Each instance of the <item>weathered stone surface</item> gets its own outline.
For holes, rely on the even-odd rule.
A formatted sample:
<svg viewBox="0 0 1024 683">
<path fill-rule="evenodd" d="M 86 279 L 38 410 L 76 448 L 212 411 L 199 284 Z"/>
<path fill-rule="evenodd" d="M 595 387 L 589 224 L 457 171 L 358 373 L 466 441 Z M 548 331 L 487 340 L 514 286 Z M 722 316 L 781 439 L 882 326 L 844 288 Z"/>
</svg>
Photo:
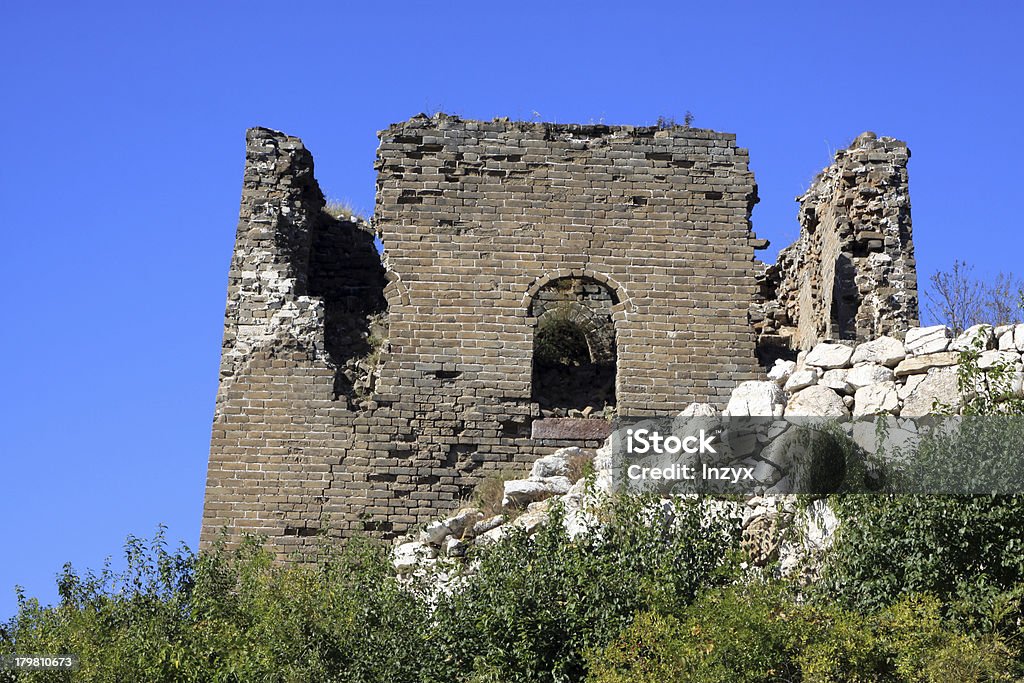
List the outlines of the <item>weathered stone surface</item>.
<svg viewBox="0 0 1024 683">
<path fill-rule="evenodd" d="M 848 416 L 849 412 L 841 397 L 832 390 L 820 385 L 816 385 L 807 388 L 793 395 L 786 406 L 785 416 L 809 416 L 842 417 Z"/>
<path fill-rule="evenodd" d="M 826 339 L 870 340 L 883 335 L 902 337 L 907 328 L 917 324 L 918 310 L 916 273 L 911 228 L 907 167 L 909 151 L 904 143 L 867 132 L 858 137 L 848 149 L 837 151 L 834 163 L 817 176 L 806 193 L 799 198 L 801 231 L 797 242 L 781 251 L 775 264 L 767 265 L 759 276 L 761 296 L 751 308 L 751 317 L 762 351 L 782 345 L 803 351 Z"/>
<path fill-rule="evenodd" d="M 530 479 L 535 479 L 559 476 L 566 476 L 569 471 L 569 463 L 572 458 L 582 456 L 584 452 L 578 447 L 568 447 L 560 449 L 549 455 L 540 458 L 534 462 L 530 475 Z"/>
<path fill-rule="evenodd" d="M 997 367 L 1002 367 L 1007 369 L 1011 369 L 1021 364 L 1021 355 L 1015 351 L 988 350 L 981 353 L 977 360 L 977 366 L 979 369 L 986 370 Z"/>
<path fill-rule="evenodd" d="M 753 474 L 754 480 L 763 485 L 769 487 L 775 484 L 782 476 L 780 469 L 770 462 L 765 460 L 760 460 L 754 465 Z"/>
<path fill-rule="evenodd" d="M 893 368 L 906 357 L 903 343 L 892 337 L 884 336 L 858 345 L 853 354 L 851 360 L 852 364 L 871 363 Z"/>
<path fill-rule="evenodd" d="M 994 333 L 997 341 L 996 348 L 1003 351 L 1011 350 L 1015 350 L 1015 330 L 1013 325 L 1001 325 L 996 328 Z"/>
<path fill-rule="evenodd" d="M 437 553 L 435 548 L 429 544 L 417 541 L 397 545 L 393 554 L 393 564 L 396 570 L 400 573 L 406 573 L 411 571 L 425 560 L 436 559 Z"/>
<path fill-rule="evenodd" d="M 846 381 L 856 389 L 883 382 L 891 381 L 894 377 L 893 370 L 880 365 L 866 364 L 853 367 L 846 376 Z"/>
<path fill-rule="evenodd" d="M 545 418 L 532 421 L 532 438 L 536 440 L 575 441 L 592 441 L 604 439 L 610 434 L 612 430 L 610 422 L 598 419 L 578 418 Z"/>
<path fill-rule="evenodd" d="M 468 508 L 460 511 L 454 516 L 450 518 L 446 521 L 446 525 L 453 536 L 458 538 L 462 537 L 465 532 L 478 522 L 482 520 L 484 516 L 482 512 L 475 508 Z"/>
<path fill-rule="evenodd" d="M 824 373 L 817 383 L 841 393 L 851 393 L 855 390 L 850 383 L 846 381 L 846 377 L 849 370 L 845 369 L 833 369 L 824 372 Z"/>
<path fill-rule="evenodd" d="M 940 352 L 926 355 L 911 357 L 904 360 L 897 366 L 894 373 L 897 378 L 926 372 L 931 368 L 952 366 L 958 364 L 959 354 L 954 352 Z"/>
<path fill-rule="evenodd" d="M 792 393 L 813 385 L 817 383 L 818 379 L 818 373 L 813 369 L 804 369 L 792 373 L 790 377 L 785 384 L 783 389 L 787 392 Z"/>
<path fill-rule="evenodd" d="M 968 328 L 954 338 L 950 345 L 950 350 L 955 351 L 961 351 L 970 350 L 983 351 L 990 348 L 994 341 L 993 326 L 985 324 L 977 324 Z"/>
<path fill-rule="evenodd" d="M 884 413 L 890 413 L 896 410 L 900 404 L 895 382 L 891 381 L 884 381 L 879 383 L 865 386 L 858 388 L 854 397 L 855 401 L 853 413 L 854 417 Z"/>
<path fill-rule="evenodd" d="M 506 520 L 505 515 L 496 515 L 480 521 L 474 524 L 471 528 L 467 530 L 469 537 L 473 538 L 477 537 L 502 525 Z"/>
<path fill-rule="evenodd" d="M 917 417 L 934 414 L 936 402 L 951 409 L 954 413 L 962 403 L 957 380 L 958 370 L 954 367 L 931 368 L 925 377 L 906 398 L 900 414 L 905 417 Z"/>
<path fill-rule="evenodd" d="M 428 524 L 420 536 L 420 541 L 426 543 L 436 546 L 440 546 L 443 541 L 451 534 L 451 532 L 445 521 L 435 521 Z"/>
<path fill-rule="evenodd" d="M 545 512 L 528 512 L 521 515 L 511 522 L 512 528 L 524 529 L 527 533 L 532 534 L 544 524 L 548 519 L 548 514 Z"/>
<path fill-rule="evenodd" d="M 543 479 L 513 480 L 504 482 L 503 507 L 509 507 L 522 508 L 533 502 L 543 500 L 552 496 L 566 494 L 572 484 L 566 476 L 556 476 Z"/>
<path fill-rule="evenodd" d="M 903 384 L 897 384 L 897 392 L 901 402 L 906 400 L 906 399 L 927 376 L 923 373 L 913 374 L 902 378 Z"/>
<path fill-rule="evenodd" d="M 806 365 L 817 367 L 824 369 L 843 368 L 849 366 L 853 353 L 853 348 L 847 345 L 825 342 L 816 345 L 807 355 L 804 361 Z"/>
<path fill-rule="evenodd" d="M 451 558 L 457 558 L 465 556 L 467 548 L 467 543 L 459 539 L 450 536 L 445 542 L 444 549 L 444 556 Z"/>
<path fill-rule="evenodd" d="M 948 350 L 950 343 L 950 329 L 944 325 L 936 325 L 936 326 L 912 328 L 907 331 L 904 344 L 908 356 L 916 356 L 939 353 Z"/>
<path fill-rule="evenodd" d="M 718 414 L 714 407 L 706 403 L 701 403 L 693 402 L 678 415 L 681 417 L 712 417 Z"/>
<path fill-rule="evenodd" d="M 500 541 L 508 532 L 508 525 L 503 524 L 493 528 L 481 534 L 475 539 L 475 543 L 480 546 L 485 546 L 492 545 Z"/>
<path fill-rule="evenodd" d="M 773 381 L 783 386 L 797 367 L 795 362 L 781 359 L 777 359 L 768 373 L 768 378 Z"/>
<path fill-rule="evenodd" d="M 538 419 L 565 415 L 675 415 L 695 401 L 717 410 L 732 402 L 735 414 L 781 415 L 786 398 L 779 386 L 730 397 L 735 385 L 764 377 L 759 364 L 811 348 L 822 339 L 854 340 L 901 333 L 917 316 L 904 143 L 863 135 L 821 175 L 801 201 L 801 238 L 772 266 L 757 266 L 749 217 L 757 194 L 747 155 L 732 135 L 683 127 L 665 129 L 463 120 L 441 115 L 411 119 L 381 131 L 377 155 L 378 189 L 373 226 L 352 216 L 329 216 L 313 173 L 312 157 L 297 139 L 262 128 L 248 132 L 241 207 L 228 285 L 220 385 L 212 434 L 202 541 L 206 545 L 226 527 L 233 536 L 258 528 L 282 554 L 317 552 L 311 528 L 329 527 L 332 537 L 408 535 L 457 508 L 466 492 L 500 469 L 524 477 L 529 464 L 560 446 L 598 447 L 611 428 L 605 419 L 580 419 L 559 423 Z M 561 401 L 537 389 L 535 345 L 544 322 L 561 309 L 582 330 L 592 365 L 601 365 L 601 377 L 572 373 Z M 429 538 L 447 548 L 456 532 L 452 519 L 430 527 Z M 480 518 L 469 517 L 459 538 L 472 536 Z M 384 262 L 374 246 L 375 230 L 388 246 Z M 608 485 L 607 471 L 599 468 L 598 487 Z M 656 271 L 636 265 L 658 262 Z"/>
<path fill-rule="evenodd" d="M 775 382 L 749 381 L 742 383 L 734 389 L 724 413 L 730 416 L 780 416 L 785 402 L 785 393 Z"/>
</svg>

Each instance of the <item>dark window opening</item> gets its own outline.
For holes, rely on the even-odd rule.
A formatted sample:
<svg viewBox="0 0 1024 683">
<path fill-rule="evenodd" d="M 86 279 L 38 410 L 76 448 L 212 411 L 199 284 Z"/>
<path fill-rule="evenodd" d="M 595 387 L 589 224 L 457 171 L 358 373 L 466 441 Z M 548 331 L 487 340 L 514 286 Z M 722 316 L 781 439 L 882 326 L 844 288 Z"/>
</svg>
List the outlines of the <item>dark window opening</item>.
<svg viewBox="0 0 1024 683">
<path fill-rule="evenodd" d="M 616 358 L 615 335 L 612 310 L 618 300 L 610 288 L 591 278 L 563 278 L 549 283 L 536 294 L 531 305 L 531 315 L 537 320 L 534 338 L 532 389 L 533 399 L 546 417 L 607 417 L 615 407 Z"/>
</svg>

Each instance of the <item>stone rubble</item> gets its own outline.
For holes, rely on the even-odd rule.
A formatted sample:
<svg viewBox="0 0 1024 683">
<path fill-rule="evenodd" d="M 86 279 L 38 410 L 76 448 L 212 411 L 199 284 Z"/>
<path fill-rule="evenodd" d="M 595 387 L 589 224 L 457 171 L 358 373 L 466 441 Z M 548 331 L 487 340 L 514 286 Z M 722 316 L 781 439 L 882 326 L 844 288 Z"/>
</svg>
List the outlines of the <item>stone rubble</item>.
<svg viewBox="0 0 1024 683">
<path fill-rule="evenodd" d="M 723 416 L 799 417 L 804 416 L 846 417 L 851 411 L 855 417 L 883 414 L 913 418 L 934 413 L 937 407 L 954 413 L 962 402 L 958 382 L 957 353 L 946 348 L 977 350 L 980 369 L 1007 368 L 1015 375 L 1014 391 L 1021 394 L 1024 363 L 1021 351 L 995 348 L 1001 339 L 1012 338 L 1023 325 L 994 333 L 982 327 L 968 329 L 954 340 L 946 327 L 911 328 L 907 333 L 910 342 L 898 349 L 890 336 L 853 347 L 829 342 L 820 343 L 797 362 L 779 361 L 768 371 L 769 381 L 745 381 L 735 388 Z M 561 448 L 536 460 L 528 478 L 504 483 L 503 513 L 487 518 L 476 508 L 461 509 L 452 517 L 427 524 L 416 538 L 407 537 L 394 548 L 394 567 L 402 575 L 448 560 L 462 560 L 471 546 L 495 543 L 515 528 L 532 535 L 548 520 L 552 506 L 559 503 L 564 510 L 563 524 L 572 536 L 594 529 L 596 520 L 590 511 L 611 488 L 611 436 L 594 455 L 595 476 L 589 482 L 581 476 L 572 482 L 569 463 L 587 453 L 577 447 Z M 806 509 L 797 508 L 795 496 L 786 495 L 799 475 L 791 470 L 795 432 L 782 425 L 767 434 L 768 444 L 758 457 L 747 460 L 764 494 L 747 499 L 743 508 L 742 545 L 752 566 L 763 567 L 777 561 L 779 572 L 813 581 L 814 559 L 827 548 L 839 522 L 825 500 L 816 500 Z M 692 427 L 695 420 L 717 420 L 715 409 L 707 403 L 692 403 L 676 419 Z M 851 425 L 851 438 L 865 450 L 875 451 L 877 435 L 870 422 Z M 893 422 L 888 433 L 889 443 L 909 443 L 918 437 L 912 421 Z"/>
</svg>

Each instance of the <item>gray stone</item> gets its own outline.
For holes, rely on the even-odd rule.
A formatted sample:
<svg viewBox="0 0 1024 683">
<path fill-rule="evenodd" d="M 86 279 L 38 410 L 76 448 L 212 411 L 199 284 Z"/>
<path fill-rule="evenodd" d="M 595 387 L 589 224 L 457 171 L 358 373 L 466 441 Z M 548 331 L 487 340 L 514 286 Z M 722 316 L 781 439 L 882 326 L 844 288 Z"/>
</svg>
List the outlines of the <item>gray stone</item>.
<svg viewBox="0 0 1024 683">
<path fill-rule="evenodd" d="M 825 371 L 821 378 L 819 379 L 818 384 L 822 385 L 841 393 L 852 393 L 854 389 L 846 379 L 847 373 L 850 371 L 846 369 L 834 369 Z"/>
<path fill-rule="evenodd" d="M 815 385 L 798 392 L 791 397 L 785 409 L 785 416 L 809 416 L 842 417 L 848 416 L 849 412 L 840 396 L 830 389 L 819 385 Z"/>
<path fill-rule="evenodd" d="M 524 508 L 530 503 L 548 498 L 555 495 L 562 495 L 568 492 L 572 484 L 566 476 L 556 476 L 543 479 L 511 480 L 504 483 L 504 495 L 502 503 L 503 507 Z"/>
<path fill-rule="evenodd" d="M 511 528 L 524 529 L 528 534 L 532 534 L 538 529 L 548 520 L 548 514 L 545 512 L 528 512 L 514 519 L 510 524 Z"/>
<path fill-rule="evenodd" d="M 398 573 L 403 574 L 411 571 L 424 560 L 432 559 L 436 558 L 437 553 L 433 546 L 419 541 L 415 541 L 398 545 L 393 552 L 393 564 Z"/>
<path fill-rule="evenodd" d="M 1015 328 L 1011 325 L 997 326 L 995 333 L 997 340 L 996 348 L 999 350 L 1007 351 L 1016 349 L 1015 338 Z"/>
<path fill-rule="evenodd" d="M 873 363 L 892 368 L 906 357 L 903 343 L 892 337 L 884 336 L 861 344 L 856 347 L 850 361 L 855 365 L 862 363 Z"/>
<path fill-rule="evenodd" d="M 678 415 L 681 417 L 712 417 L 717 415 L 717 412 L 713 406 L 707 403 L 692 402 Z"/>
<path fill-rule="evenodd" d="M 977 360 L 977 366 L 979 369 L 986 370 L 998 367 L 1002 367 L 1009 370 L 1021 364 L 1021 355 L 1015 351 L 988 350 L 981 353 Z"/>
<path fill-rule="evenodd" d="M 785 393 L 775 382 L 763 381 L 747 381 L 742 383 L 734 389 L 731 395 L 724 414 L 730 416 L 781 416 L 785 401 Z"/>
<path fill-rule="evenodd" d="M 467 546 L 465 542 L 453 537 L 449 537 L 446 541 L 444 547 L 444 554 L 448 557 L 462 557 L 466 554 Z"/>
<path fill-rule="evenodd" d="M 922 373 L 910 375 L 904 378 L 904 384 L 897 387 L 897 392 L 901 402 L 906 400 L 906 399 L 920 383 L 925 379 L 926 375 Z"/>
<path fill-rule="evenodd" d="M 959 354 L 952 352 L 942 352 L 908 358 L 903 361 L 895 368 L 895 377 L 904 377 L 909 375 L 925 373 L 934 368 L 952 366 L 957 364 L 959 359 Z"/>
<path fill-rule="evenodd" d="M 476 538 L 475 543 L 480 546 L 485 546 L 492 545 L 500 541 L 508 532 L 507 525 L 503 524 L 487 531 Z"/>
<path fill-rule="evenodd" d="M 893 380 L 894 374 L 892 370 L 881 365 L 866 364 L 855 366 L 847 372 L 846 381 L 852 386 L 857 389 L 882 382 L 887 382 Z"/>
<path fill-rule="evenodd" d="M 945 351 L 949 348 L 950 340 L 950 329 L 944 325 L 935 325 L 935 326 L 912 328 L 907 331 L 904 343 L 905 350 L 908 356 L 915 356 L 938 353 Z"/>
<path fill-rule="evenodd" d="M 853 349 L 849 346 L 841 344 L 827 342 L 823 342 L 816 345 L 807 355 L 805 362 L 806 365 L 827 369 L 848 367 L 853 354 Z"/>
<path fill-rule="evenodd" d="M 782 472 L 773 464 L 764 460 L 759 460 L 755 466 L 752 473 L 755 481 L 764 486 L 773 486 L 782 476 Z"/>
<path fill-rule="evenodd" d="M 986 350 L 992 346 L 994 337 L 992 326 L 987 324 L 978 324 L 970 327 L 959 334 L 952 342 L 949 350 L 956 351 L 974 350 L 981 351 Z"/>
<path fill-rule="evenodd" d="M 817 383 L 818 379 L 818 374 L 813 368 L 794 371 L 784 385 L 784 391 L 792 393 L 813 385 Z"/>
<path fill-rule="evenodd" d="M 484 517 L 483 513 L 479 510 L 475 508 L 468 508 L 460 511 L 454 516 L 448 519 L 446 524 L 452 535 L 459 539 L 465 534 L 464 533 Z"/>
<path fill-rule="evenodd" d="M 535 461 L 531 469 L 530 478 L 534 479 L 558 476 L 567 476 L 569 472 L 569 462 L 571 458 L 583 455 L 582 449 L 575 447 L 568 447 L 559 449 L 553 453 L 542 457 Z"/>
<path fill-rule="evenodd" d="M 503 515 L 496 515 L 476 523 L 467 531 L 469 537 L 477 537 L 493 529 L 498 527 L 504 523 L 507 518 Z"/>
<path fill-rule="evenodd" d="M 954 367 L 944 367 L 930 369 L 926 376 L 909 395 L 903 404 L 901 415 L 905 417 L 917 417 L 934 414 L 936 401 L 943 406 L 949 407 L 952 412 L 956 412 L 962 403 L 957 380 L 958 370 Z"/>
<path fill-rule="evenodd" d="M 797 367 L 795 362 L 781 359 L 777 359 L 768 373 L 768 378 L 773 381 L 783 386 Z"/>
<path fill-rule="evenodd" d="M 450 530 L 445 521 L 434 521 L 427 525 L 420 535 L 420 541 L 436 546 L 440 546 L 445 539 L 451 534 Z"/>
<path fill-rule="evenodd" d="M 855 405 L 853 415 L 856 417 L 881 413 L 891 413 L 899 407 L 899 400 L 895 382 L 888 381 L 878 383 L 858 388 L 855 395 Z"/>
</svg>

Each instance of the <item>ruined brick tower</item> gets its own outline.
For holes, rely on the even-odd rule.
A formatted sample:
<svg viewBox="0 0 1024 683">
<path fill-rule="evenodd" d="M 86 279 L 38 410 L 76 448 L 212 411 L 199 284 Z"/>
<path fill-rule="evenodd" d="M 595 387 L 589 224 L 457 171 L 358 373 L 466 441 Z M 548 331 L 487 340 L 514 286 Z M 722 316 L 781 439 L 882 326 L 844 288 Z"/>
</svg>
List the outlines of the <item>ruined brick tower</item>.
<svg viewBox="0 0 1024 683">
<path fill-rule="evenodd" d="M 313 158 L 297 139 L 263 128 L 249 130 L 240 220 L 230 274 L 220 385 L 213 430 L 202 538 L 207 544 L 220 534 L 261 533 L 283 553 L 310 545 L 320 528 L 341 537 L 363 532 L 399 534 L 456 506 L 485 474 L 497 469 L 524 468 L 538 456 L 565 445 L 597 446 L 609 432 L 609 414 L 637 416 L 675 413 L 696 400 L 722 405 L 735 383 L 760 376 L 758 358 L 794 352 L 821 337 L 865 338 L 882 331 L 899 334 L 917 317 L 906 181 L 906 146 L 888 139 L 860 139 L 802 200 L 803 237 L 775 267 L 758 265 L 749 215 L 758 196 L 746 153 L 732 135 L 682 127 L 625 127 L 465 121 L 441 115 L 414 118 L 379 133 L 377 200 L 373 227 L 356 217 L 329 215 L 313 174 Z M 867 285 L 867 278 L 888 283 L 889 291 Z M 374 244 L 375 234 L 384 242 L 383 260 Z"/>
</svg>

